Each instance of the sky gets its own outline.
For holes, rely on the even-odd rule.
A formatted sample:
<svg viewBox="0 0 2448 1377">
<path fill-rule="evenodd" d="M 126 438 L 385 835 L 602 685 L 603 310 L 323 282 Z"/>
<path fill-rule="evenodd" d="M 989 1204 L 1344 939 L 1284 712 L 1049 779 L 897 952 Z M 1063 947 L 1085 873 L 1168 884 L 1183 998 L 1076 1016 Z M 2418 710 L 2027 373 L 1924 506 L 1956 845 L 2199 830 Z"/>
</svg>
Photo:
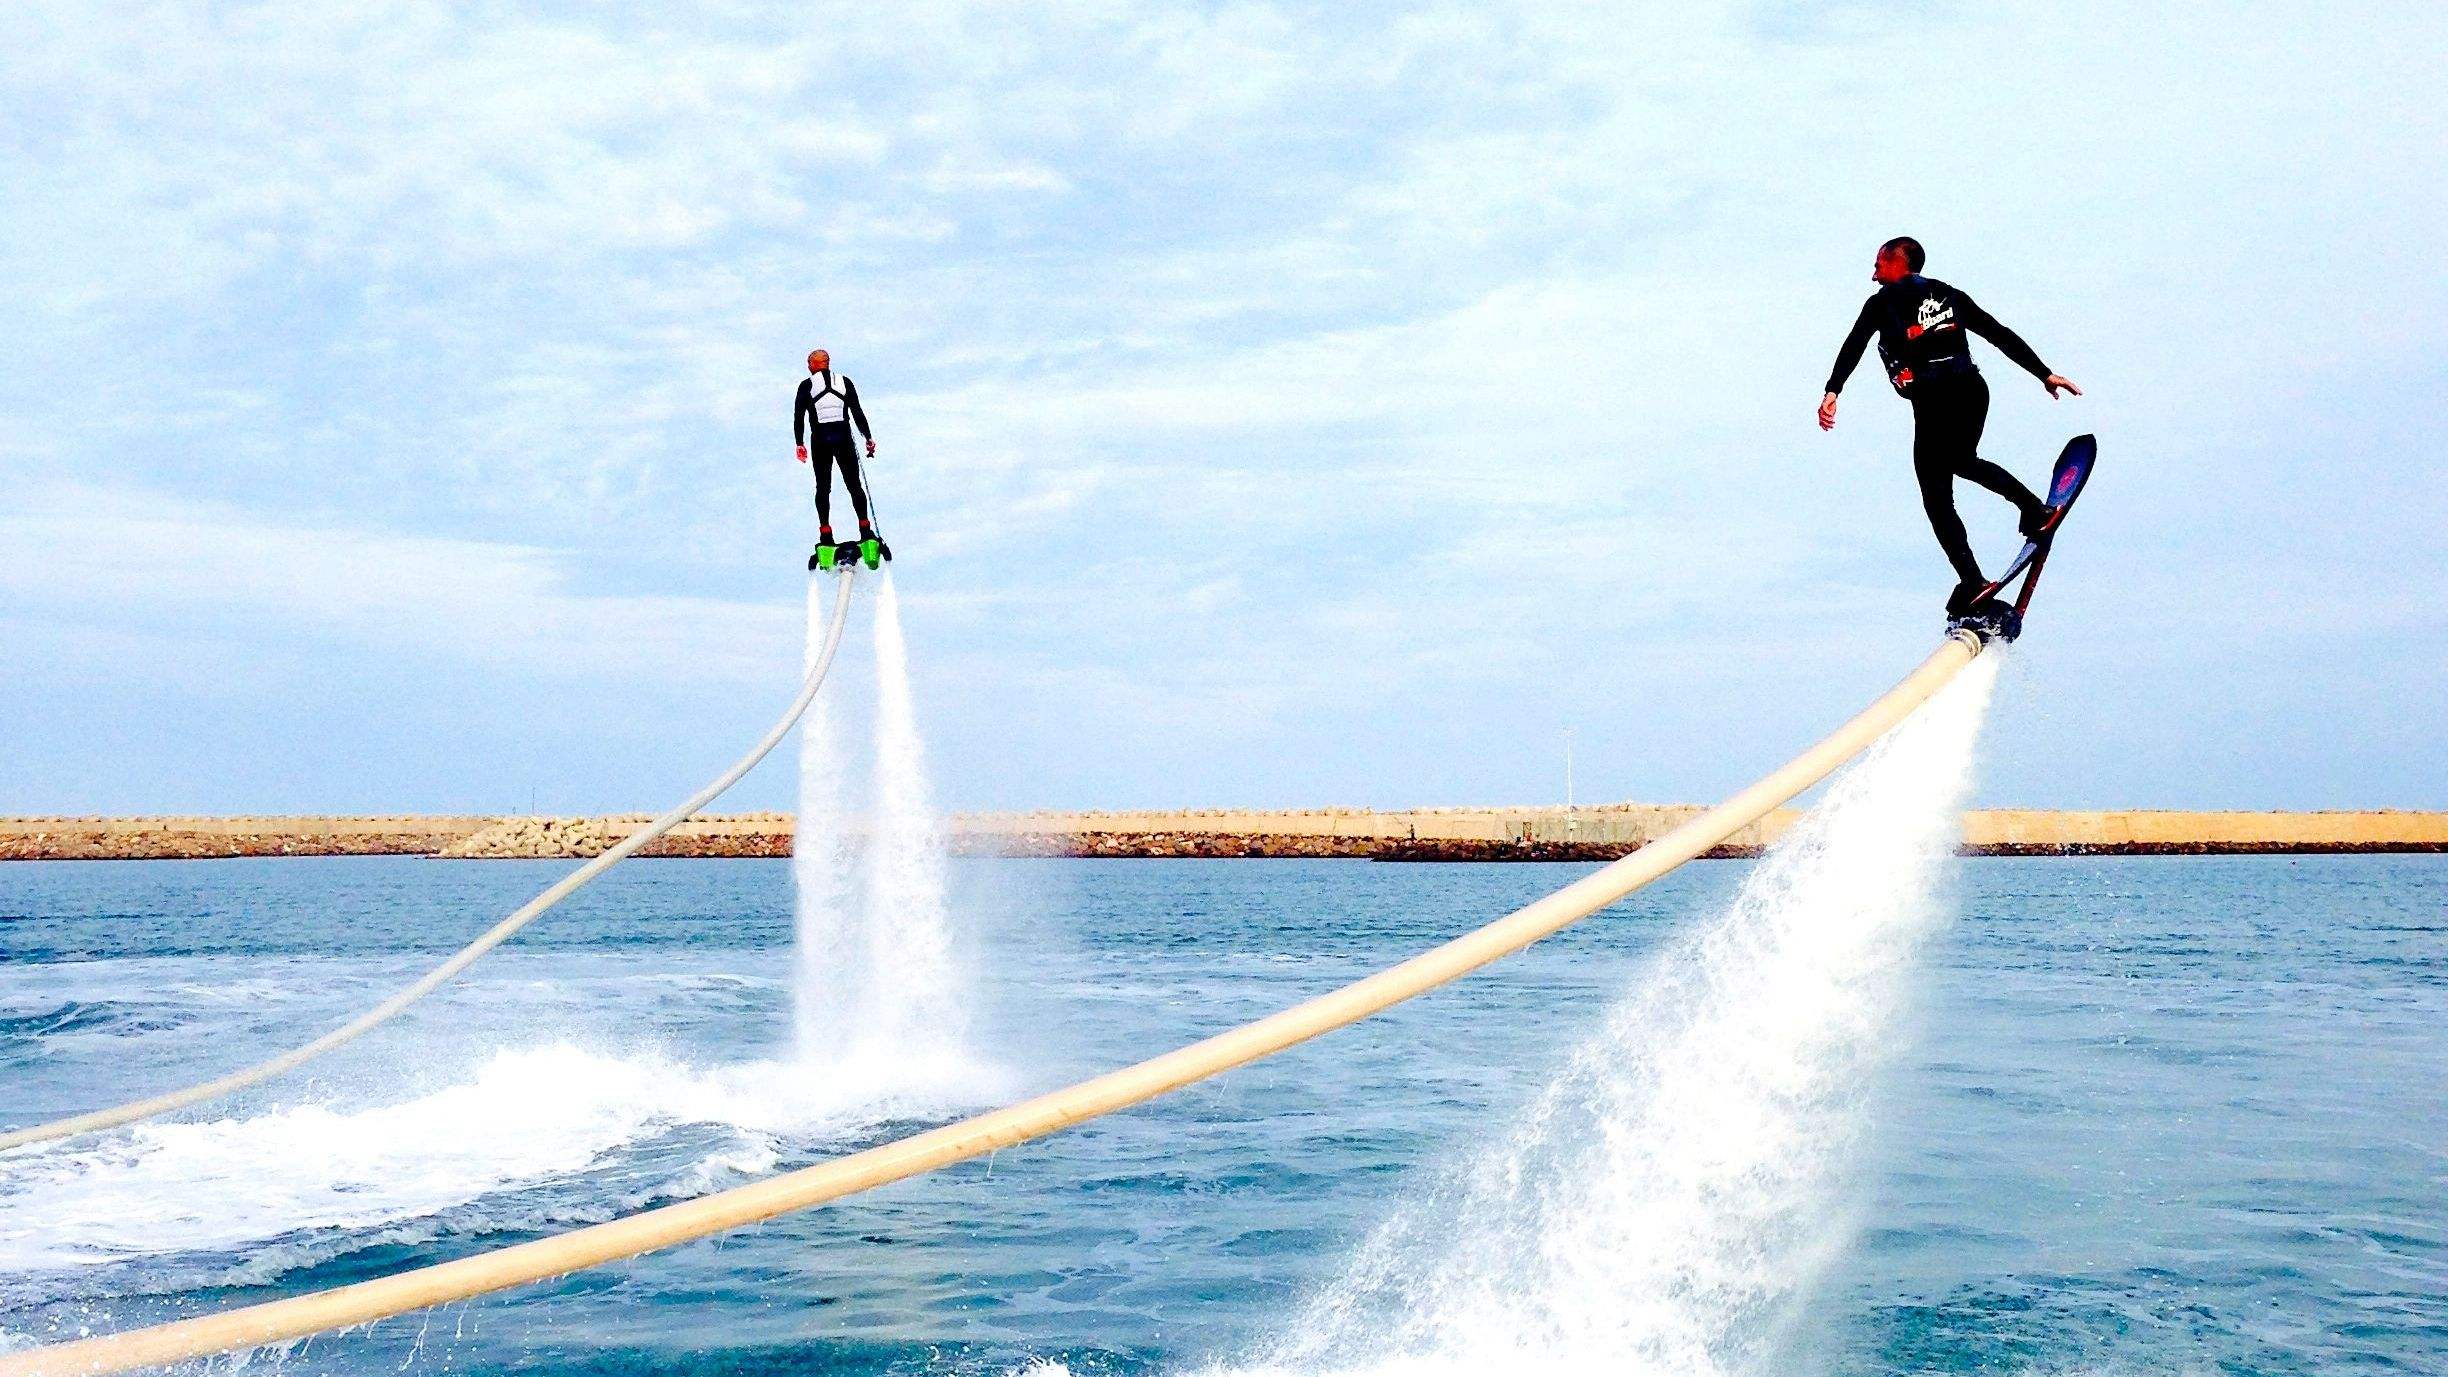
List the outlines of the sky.
<svg viewBox="0 0 2448 1377">
<path fill-rule="evenodd" d="M 1708 801 L 1766 772 L 1898 679 L 1936 643 L 1950 576 L 1917 506 L 1905 407 L 1865 364 L 1827 435 L 1811 415 L 1881 239 L 1902 233 L 2087 394 L 2058 401 L 1982 345 L 1994 400 L 1983 452 L 2037 485 L 2068 435 L 2097 433 L 2101 465 L 2050 566 L 1991 728 L 1980 799 L 2001 807 L 2448 807 L 2448 273 L 2442 7 L 2295 5 L 705 5 L 11 5 L 0 18 L 0 813 L 649 811 L 676 801 L 747 747 L 794 694 L 814 515 L 788 436 L 792 391 L 818 345 L 861 387 L 939 795 L 948 807 L 1406 806 L 1560 801 L 1569 731 L 1580 800 Z M 2014 547 L 2010 508 L 1967 486 L 1963 510 L 1993 567 Z M 790 807 L 788 764 L 752 775 L 723 808 Z M 838 687 L 854 716 L 871 697 L 862 608 Z"/>
</svg>

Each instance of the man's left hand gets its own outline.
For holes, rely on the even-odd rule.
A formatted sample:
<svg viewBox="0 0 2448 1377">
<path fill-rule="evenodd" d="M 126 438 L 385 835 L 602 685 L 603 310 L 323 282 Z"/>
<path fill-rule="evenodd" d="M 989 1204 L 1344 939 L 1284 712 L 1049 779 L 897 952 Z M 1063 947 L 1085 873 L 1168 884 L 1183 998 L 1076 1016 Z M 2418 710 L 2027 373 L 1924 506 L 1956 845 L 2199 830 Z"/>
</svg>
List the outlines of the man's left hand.
<svg viewBox="0 0 2448 1377">
<path fill-rule="evenodd" d="M 2044 385 L 2052 399 L 2056 399 L 2061 391 L 2077 396 L 2083 395 L 2081 389 L 2069 379 L 2061 375 L 2051 374 L 2044 380 Z"/>
<path fill-rule="evenodd" d="M 865 453 L 868 458 L 873 458 L 876 452 L 876 443 L 870 436 L 865 443 Z"/>
</svg>

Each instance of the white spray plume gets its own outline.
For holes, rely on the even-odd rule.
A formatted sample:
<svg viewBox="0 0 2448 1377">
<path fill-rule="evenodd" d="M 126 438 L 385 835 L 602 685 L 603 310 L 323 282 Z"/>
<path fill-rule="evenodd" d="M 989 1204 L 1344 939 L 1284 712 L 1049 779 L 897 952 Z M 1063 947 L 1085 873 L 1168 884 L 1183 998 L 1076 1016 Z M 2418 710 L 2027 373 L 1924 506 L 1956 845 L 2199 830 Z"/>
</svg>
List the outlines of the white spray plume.
<svg viewBox="0 0 2448 1377">
<path fill-rule="evenodd" d="M 848 1054 L 841 1040 L 858 1012 L 850 1007 L 862 987 L 855 964 L 846 957 L 855 945 L 851 928 L 852 880 L 844 813 L 838 802 L 844 785 L 845 753 L 840 749 L 831 694 L 820 694 L 802 723 L 799 795 L 792 856 L 796 934 L 793 989 L 797 1051 L 802 1061 L 832 1061 Z M 828 632 L 820 578 L 810 578 L 807 611 L 807 653 L 811 668 Z"/>
<path fill-rule="evenodd" d="M 1344 1277 L 1324 1289 L 1252 1367 L 1268 1372 L 1483 1373 L 1530 1371 L 1706 1375 L 1778 1372 L 1797 1308 L 1847 1239 L 1844 1169 L 1861 1126 L 1865 1082 L 1890 1042 L 1901 978 L 1941 913 L 1936 897 L 1971 777 L 1975 742 L 1999 668 L 1993 653 L 1869 750 L 1749 876 L 1725 914 L 1646 962 L 1635 986 L 1502 1141 L 1405 1208 L 1362 1247 Z"/>
<path fill-rule="evenodd" d="M 908 653 L 894 581 L 888 572 L 878 581 L 874 621 L 876 690 L 871 732 L 875 763 L 858 832 L 864 855 L 856 876 L 843 840 L 845 822 L 837 803 L 848 781 L 847 753 L 837 747 L 829 718 L 814 719 L 804 739 L 800 829 L 794 852 L 799 938 L 799 1036 L 802 1059 L 822 1064 L 892 1055 L 926 1078 L 973 1065 L 968 1046 L 969 973 L 960 962 L 947 901 L 948 855 L 944 828 L 932 808 L 924 750 L 910 684 Z"/>
</svg>

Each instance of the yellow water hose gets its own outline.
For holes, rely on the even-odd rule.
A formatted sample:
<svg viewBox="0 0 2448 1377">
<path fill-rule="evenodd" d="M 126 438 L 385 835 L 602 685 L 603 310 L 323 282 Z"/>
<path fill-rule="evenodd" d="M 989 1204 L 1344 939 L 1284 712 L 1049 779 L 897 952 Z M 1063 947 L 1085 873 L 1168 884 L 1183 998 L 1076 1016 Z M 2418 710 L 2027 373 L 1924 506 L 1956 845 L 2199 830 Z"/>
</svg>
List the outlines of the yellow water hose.
<svg viewBox="0 0 2448 1377">
<path fill-rule="evenodd" d="M 1832 773 L 1937 692 L 1980 653 L 1982 642 L 1972 632 L 1958 632 L 1899 684 L 1824 740 L 1745 790 L 1604 868 L 1487 925 L 1353 984 L 1168 1053 L 1031 1099 L 871 1149 L 717 1193 L 498 1250 L 328 1290 L 101 1337 L 0 1356 L 0 1377 L 115 1372 L 276 1343 L 522 1285 L 713 1235 L 959 1163 L 1135 1105 L 1356 1022 L 1499 959 L 1600 910 L 1695 858 Z"/>
<path fill-rule="evenodd" d="M 840 575 L 823 647 L 809 663 L 798 697 L 754 748 L 696 794 L 548 888 L 419 979 L 345 1025 L 278 1056 L 214 1079 L 156 1096 L 0 1134 L 0 1151 L 122 1125 L 223 1096 L 285 1073 L 372 1030 L 445 983 L 555 905 L 708 805 L 769 754 L 806 711 L 823 683 L 844 632 L 853 576 L 846 570 Z"/>
</svg>

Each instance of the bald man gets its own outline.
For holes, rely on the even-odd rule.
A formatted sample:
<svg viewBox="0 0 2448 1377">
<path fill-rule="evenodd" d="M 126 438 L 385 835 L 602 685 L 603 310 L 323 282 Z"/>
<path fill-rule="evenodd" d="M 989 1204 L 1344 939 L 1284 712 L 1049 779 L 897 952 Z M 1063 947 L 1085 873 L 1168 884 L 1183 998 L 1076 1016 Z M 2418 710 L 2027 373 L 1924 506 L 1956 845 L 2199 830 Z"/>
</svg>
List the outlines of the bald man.
<svg viewBox="0 0 2448 1377">
<path fill-rule="evenodd" d="M 1865 302 L 1836 359 L 1817 413 L 1822 430 L 1834 428 L 1839 393 L 1874 335 L 1894 388 L 1912 404 L 1915 425 L 1913 459 L 1925 513 L 1959 581 L 1947 604 L 1949 616 L 1961 615 L 1987 586 L 1955 506 L 1954 481 L 1959 476 L 2006 498 L 2018 507 L 2020 528 L 2027 537 L 2036 534 L 2049 511 L 2041 499 L 2006 470 L 1977 454 L 1989 403 L 1989 389 L 1972 357 L 1969 334 L 1979 334 L 2043 384 L 2053 400 L 2061 392 L 2079 396 L 2082 389 L 2049 369 L 2025 341 L 1954 286 L 1920 274 L 1927 257 L 1917 240 L 1901 236 L 1882 245 L 1874 261 L 1873 281 L 1880 287 Z"/>
</svg>

